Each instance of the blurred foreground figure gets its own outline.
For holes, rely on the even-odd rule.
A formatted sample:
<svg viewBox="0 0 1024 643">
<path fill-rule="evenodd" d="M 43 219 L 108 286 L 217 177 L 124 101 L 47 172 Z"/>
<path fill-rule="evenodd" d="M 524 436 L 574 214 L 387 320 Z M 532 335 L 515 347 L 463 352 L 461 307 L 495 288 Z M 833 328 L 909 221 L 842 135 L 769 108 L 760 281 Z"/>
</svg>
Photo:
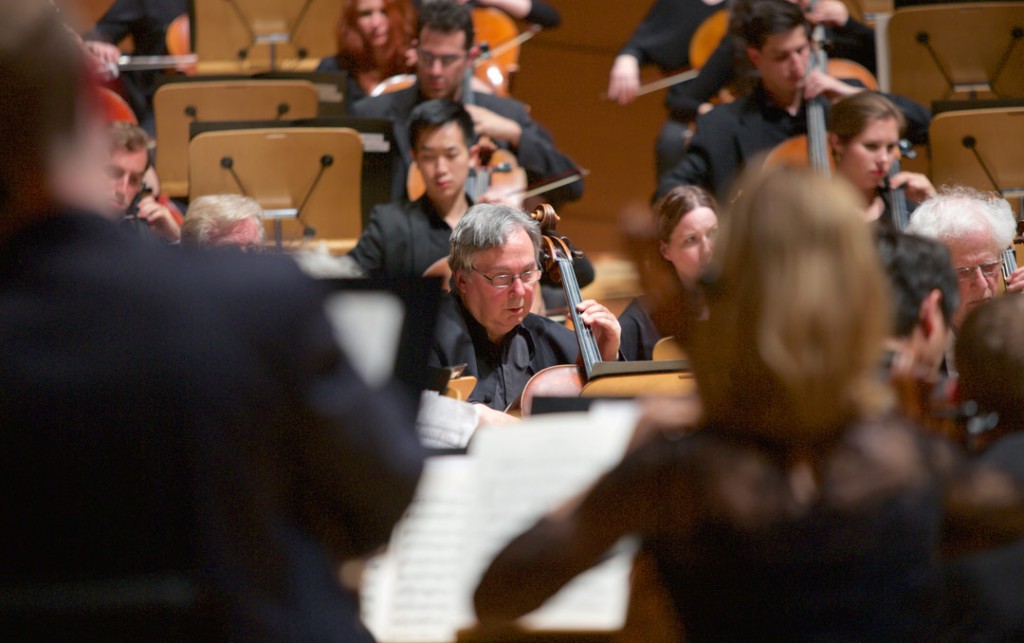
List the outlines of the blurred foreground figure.
<svg viewBox="0 0 1024 643">
<path fill-rule="evenodd" d="M 591 566 L 623 535 L 639 534 L 645 556 L 652 557 L 686 641 L 932 640 L 935 561 L 941 546 L 984 545 L 1024 533 L 1021 492 L 997 474 L 961 472 L 951 446 L 888 414 L 890 396 L 875 372 L 889 326 L 886 281 L 853 192 L 820 176 L 784 170 L 747 179 L 724 221 L 707 278 L 706 301 L 709 320 L 682 337 L 699 384 L 704 412 L 699 430 L 689 435 L 660 433 L 631 452 L 575 506 L 548 516 L 501 552 L 481 580 L 474 599 L 482 623 L 497 623 L 531 611 L 571 578 Z"/>
<path fill-rule="evenodd" d="M 385 393 L 371 394 L 346 364 L 323 313 L 320 290 L 287 259 L 152 247 L 134 242 L 112 222 L 72 206 L 103 207 L 104 129 L 92 122 L 88 83 L 76 47 L 46 0 L 0 3 L 0 109 L 5 115 L 0 128 L 0 346 L 0 425 L 4 426 L 0 463 L 6 524 L 0 543 L 0 639 L 26 636 L 32 640 L 146 640 L 343 641 L 372 640 L 359 622 L 355 602 L 337 583 L 338 564 L 382 545 L 410 498 L 422 464 L 407 408 Z"/>
</svg>

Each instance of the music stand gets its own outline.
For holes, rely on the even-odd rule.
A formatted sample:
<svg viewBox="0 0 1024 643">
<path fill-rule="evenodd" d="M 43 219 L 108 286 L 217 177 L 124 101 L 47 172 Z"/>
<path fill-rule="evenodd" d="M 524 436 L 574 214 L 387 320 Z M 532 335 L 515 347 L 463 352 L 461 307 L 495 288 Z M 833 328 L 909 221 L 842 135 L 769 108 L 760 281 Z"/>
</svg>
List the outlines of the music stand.
<svg viewBox="0 0 1024 643">
<path fill-rule="evenodd" d="M 955 98 L 1024 97 L 1024 2 L 995 2 L 927 6 L 897 9 L 889 24 L 888 39 L 891 52 L 891 90 L 929 106 L 933 101 Z"/>
<path fill-rule="evenodd" d="M 188 163 L 189 124 L 194 121 L 279 120 L 283 118 L 311 118 L 317 115 L 317 91 L 311 83 L 301 80 L 263 80 L 203 81 L 168 84 L 160 87 L 154 95 L 154 107 L 157 149 L 157 168 L 164 192 L 174 197 L 185 197 L 189 192 Z"/>
<path fill-rule="evenodd" d="M 932 158 L 931 162 L 933 182 L 937 185 L 948 184 L 964 184 L 981 190 L 998 191 L 1009 200 L 1017 199 L 1019 208 L 1024 202 L 1024 166 L 1020 143 L 1024 138 L 1024 107 L 1004 109 L 983 109 L 941 113 L 933 119 L 929 131 Z"/>
<path fill-rule="evenodd" d="M 315 67 L 320 58 L 336 53 L 336 25 L 342 10 L 343 0 L 193 0 L 194 18 L 192 33 L 199 72 L 241 72 L 271 70 L 298 70 Z"/>
<path fill-rule="evenodd" d="M 278 248 L 285 242 L 332 241 L 349 250 L 354 245 L 362 230 L 359 196 L 362 158 L 362 145 L 358 132 L 348 128 L 284 128 L 275 128 L 209 132 L 196 136 L 189 145 L 190 197 L 225 193 L 242 194 L 255 198 L 263 208 Z"/>
<path fill-rule="evenodd" d="M 362 212 L 362 226 L 368 225 L 373 206 L 391 201 L 392 175 L 391 149 L 393 145 L 393 125 L 390 119 L 346 116 L 342 117 L 320 117 L 313 119 L 297 120 L 284 123 L 277 121 L 223 121 L 211 122 L 201 121 L 190 123 L 190 136 L 194 137 L 203 132 L 276 127 L 341 127 L 354 129 L 360 134 L 363 144 L 362 179 L 360 189 L 360 200 Z"/>
</svg>

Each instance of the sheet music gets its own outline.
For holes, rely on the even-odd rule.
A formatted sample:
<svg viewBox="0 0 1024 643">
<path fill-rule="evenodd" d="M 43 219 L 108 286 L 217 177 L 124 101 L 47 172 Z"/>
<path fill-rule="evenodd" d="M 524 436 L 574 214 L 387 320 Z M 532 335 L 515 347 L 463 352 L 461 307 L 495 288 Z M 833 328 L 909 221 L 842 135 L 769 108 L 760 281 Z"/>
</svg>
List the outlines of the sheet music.
<svg viewBox="0 0 1024 643">
<path fill-rule="evenodd" d="M 376 562 L 372 574 L 365 573 L 361 595 L 364 621 L 380 643 L 431 642 L 455 641 L 456 630 L 474 622 L 463 563 L 469 534 L 467 528 L 471 503 L 474 463 L 470 458 L 459 456 L 441 456 L 428 459 L 413 502 L 396 528 L 387 552 Z"/>
<path fill-rule="evenodd" d="M 444 396 L 435 391 L 422 391 L 419 410 L 416 422 L 416 429 L 422 444 L 427 447 L 436 448 L 465 448 L 473 434 L 479 421 L 479 411 L 472 404 Z"/>
<path fill-rule="evenodd" d="M 445 456 L 429 460 L 412 506 L 394 532 L 388 553 L 363 580 L 364 620 L 381 643 L 402 643 L 414 641 L 454 641 L 458 630 L 475 624 L 470 598 L 480 576 L 497 551 L 546 512 L 587 489 L 600 474 L 618 462 L 631 433 L 636 417 L 631 409 L 540 416 L 511 427 L 489 427 L 477 432 L 467 456 Z M 628 598 L 628 578 L 634 548 L 626 544 L 621 553 L 573 581 L 545 606 L 522 621 L 529 627 L 556 630 L 614 630 L 623 626 Z"/>
</svg>

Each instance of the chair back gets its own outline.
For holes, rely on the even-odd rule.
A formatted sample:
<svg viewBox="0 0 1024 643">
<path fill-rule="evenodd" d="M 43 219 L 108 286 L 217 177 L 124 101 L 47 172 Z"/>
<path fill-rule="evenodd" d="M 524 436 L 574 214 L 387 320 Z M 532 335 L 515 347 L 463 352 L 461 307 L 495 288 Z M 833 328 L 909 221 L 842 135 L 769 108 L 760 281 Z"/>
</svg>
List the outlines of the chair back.
<svg viewBox="0 0 1024 643">
<path fill-rule="evenodd" d="M 164 193 L 174 197 L 184 197 L 189 194 L 189 177 L 188 152 L 190 123 L 197 121 L 234 121 L 314 118 L 317 114 L 317 93 L 313 84 L 303 80 L 264 80 L 204 81 L 167 84 L 158 89 L 154 97 L 154 107 L 156 135 L 156 164 Z"/>
<path fill-rule="evenodd" d="M 358 133 L 350 128 L 284 127 L 206 132 L 195 137 L 189 145 L 190 199 L 210 194 L 233 193 L 254 197 L 265 210 L 299 209 L 298 217 L 280 219 L 281 238 L 285 241 L 298 242 L 313 240 L 356 242 L 362 230 L 360 193 L 363 146 Z M 267 217 L 268 239 L 276 234 L 274 221 Z"/>
</svg>

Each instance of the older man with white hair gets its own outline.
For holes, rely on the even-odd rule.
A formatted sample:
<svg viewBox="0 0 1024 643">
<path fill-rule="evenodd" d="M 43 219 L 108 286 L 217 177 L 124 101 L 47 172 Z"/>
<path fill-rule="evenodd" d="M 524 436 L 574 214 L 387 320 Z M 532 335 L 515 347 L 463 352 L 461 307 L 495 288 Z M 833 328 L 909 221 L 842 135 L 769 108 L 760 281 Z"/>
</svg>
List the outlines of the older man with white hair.
<svg viewBox="0 0 1024 643">
<path fill-rule="evenodd" d="M 953 265 L 956 270 L 960 297 L 960 304 L 952 319 L 954 330 L 960 327 L 969 311 L 1000 292 L 1003 252 L 1012 245 L 1016 223 L 1010 204 L 1004 199 L 993 193 L 985 193 L 966 187 L 960 186 L 940 190 L 939 194 L 923 203 L 915 210 L 906 231 L 939 240 L 949 250 Z M 1024 289 L 1024 268 L 1016 270 L 1005 279 L 1005 291 L 1020 292 Z"/>
</svg>

